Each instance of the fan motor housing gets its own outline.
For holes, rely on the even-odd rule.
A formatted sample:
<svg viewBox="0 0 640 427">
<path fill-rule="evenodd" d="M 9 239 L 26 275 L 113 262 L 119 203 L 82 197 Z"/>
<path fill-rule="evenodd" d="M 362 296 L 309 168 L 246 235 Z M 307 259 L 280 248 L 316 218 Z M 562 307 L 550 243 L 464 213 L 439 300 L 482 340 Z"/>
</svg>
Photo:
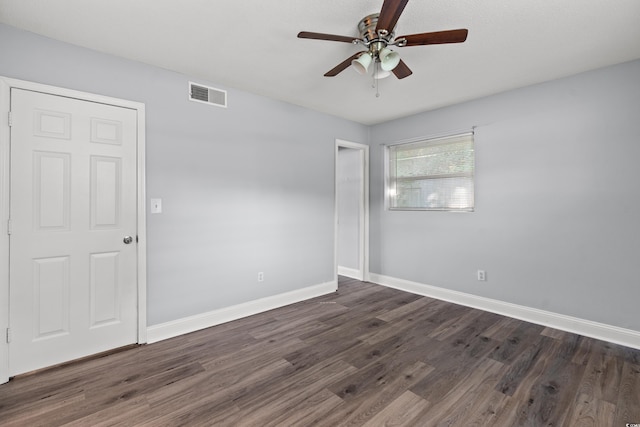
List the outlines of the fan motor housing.
<svg viewBox="0 0 640 427">
<path fill-rule="evenodd" d="M 359 22 L 358 26 L 358 30 L 361 36 L 361 38 L 367 42 L 370 42 L 377 39 L 380 39 L 379 35 L 376 32 L 376 28 L 379 16 L 379 13 L 375 13 L 366 16 Z M 387 29 L 388 33 L 384 35 L 384 38 L 387 42 L 393 38 L 394 34 L 393 29 Z"/>
</svg>

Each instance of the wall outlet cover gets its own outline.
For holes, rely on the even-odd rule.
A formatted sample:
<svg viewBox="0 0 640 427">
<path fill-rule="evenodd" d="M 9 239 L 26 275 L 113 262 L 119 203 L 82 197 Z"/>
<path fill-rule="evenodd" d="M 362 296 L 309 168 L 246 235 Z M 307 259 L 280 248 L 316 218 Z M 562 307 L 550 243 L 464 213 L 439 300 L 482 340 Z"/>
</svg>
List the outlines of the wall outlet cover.
<svg viewBox="0 0 640 427">
<path fill-rule="evenodd" d="M 156 198 L 154 199 L 150 199 L 151 211 L 152 214 L 162 213 L 162 199 Z"/>
</svg>

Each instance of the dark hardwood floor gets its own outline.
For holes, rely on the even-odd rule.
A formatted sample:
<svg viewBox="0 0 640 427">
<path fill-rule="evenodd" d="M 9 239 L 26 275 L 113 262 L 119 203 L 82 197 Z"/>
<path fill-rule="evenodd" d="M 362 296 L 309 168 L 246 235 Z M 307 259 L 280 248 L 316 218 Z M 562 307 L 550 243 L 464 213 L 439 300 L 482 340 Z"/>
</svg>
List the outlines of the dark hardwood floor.
<svg viewBox="0 0 640 427">
<path fill-rule="evenodd" d="M 341 277 L 339 292 L 175 338 L 17 378 L 0 387 L 0 424 L 4 426 L 91 426 L 114 425 L 169 426 L 443 426 L 624 426 L 628 423 L 640 423 L 640 351 L 428 298 Z"/>
</svg>

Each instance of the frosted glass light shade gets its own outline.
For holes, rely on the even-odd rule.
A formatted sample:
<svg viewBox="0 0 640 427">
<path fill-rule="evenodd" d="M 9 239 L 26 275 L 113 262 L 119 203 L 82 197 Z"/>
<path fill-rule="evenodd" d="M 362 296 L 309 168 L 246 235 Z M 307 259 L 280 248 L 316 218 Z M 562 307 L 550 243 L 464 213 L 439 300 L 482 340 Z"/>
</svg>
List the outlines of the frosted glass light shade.
<svg viewBox="0 0 640 427">
<path fill-rule="evenodd" d="M 373 71 L 373 77 L 376 79 L 383 79 L 388 77 L 391 75 L 391 71 L 383 70 L 380 63 L 376 63 L 375 67 Z"/>
<path fill-rule="evenodd" d="M 386 71 L 390 71 L 394 69 L 398 65 L 400 61 L 400 57 L 398 53 L 390 49 L 385 47 L 380 51 L 379 56 L 382 69 Z"/>
<path fill-rule="evenodd" d="M 368 53 L 364 53 L 357 58 L 352 61 L 352 65 L 356 71 L 360 74 L 367 74 L 370 65 L 372 61 L 372 56 Z"/>
</svg>

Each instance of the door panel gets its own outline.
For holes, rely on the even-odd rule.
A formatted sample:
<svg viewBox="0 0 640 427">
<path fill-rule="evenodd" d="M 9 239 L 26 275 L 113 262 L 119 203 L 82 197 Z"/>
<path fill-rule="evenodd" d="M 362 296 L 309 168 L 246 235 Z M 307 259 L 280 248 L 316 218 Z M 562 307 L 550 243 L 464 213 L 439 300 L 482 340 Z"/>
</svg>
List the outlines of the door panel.
<svg viewBox="0 0 640 427">
<path fill-rule="evenodd" d="M 34 178 L 33 187 L 33 196 L 35 219 L 35 227 L 37 231 L 68 230 L 70 213 L 69 197 L 70 183 L 70 155 L 65 153 L 33 152 L 33 159 Z"/>
<path fill-rule="evenodd" d="M 13 338 L 9 346 L 10 375 L 22 373 L 137 342 L 137 261 L 136 244 L 125 244 L 122 237 L 136 234 L 136 110 L 19 89 L 11 89 L 11 191 L 10 214 L 12 229 L 10 237 L 10 322 Z"/>
<path fill-rule="evenodd" d="M 116 252 L 111 253 L 91 254 L 91 327 L 98 327 L 114 323 L 119 321 L 119 287 L 117 271 L 120 263 L 119 258 L 120 254 Z"/>
<path fill-rule="evenodd" d="M 122 191 L 121 172 L 121 159 L 117 158 L 112 158 L 92 156 L 91 161 L 91 229 L 117 228 L 120 227 L 120 221 L 121 199 L 120 195 Z"/>
<path fill-rule="evenodd" d="M 34 340 L 40 340 L 69 334 L 69 292 L 70 288 L 69 275 L 69 257 L 33 259 L 33 280 L 34 310 Z"/>
</svg>

